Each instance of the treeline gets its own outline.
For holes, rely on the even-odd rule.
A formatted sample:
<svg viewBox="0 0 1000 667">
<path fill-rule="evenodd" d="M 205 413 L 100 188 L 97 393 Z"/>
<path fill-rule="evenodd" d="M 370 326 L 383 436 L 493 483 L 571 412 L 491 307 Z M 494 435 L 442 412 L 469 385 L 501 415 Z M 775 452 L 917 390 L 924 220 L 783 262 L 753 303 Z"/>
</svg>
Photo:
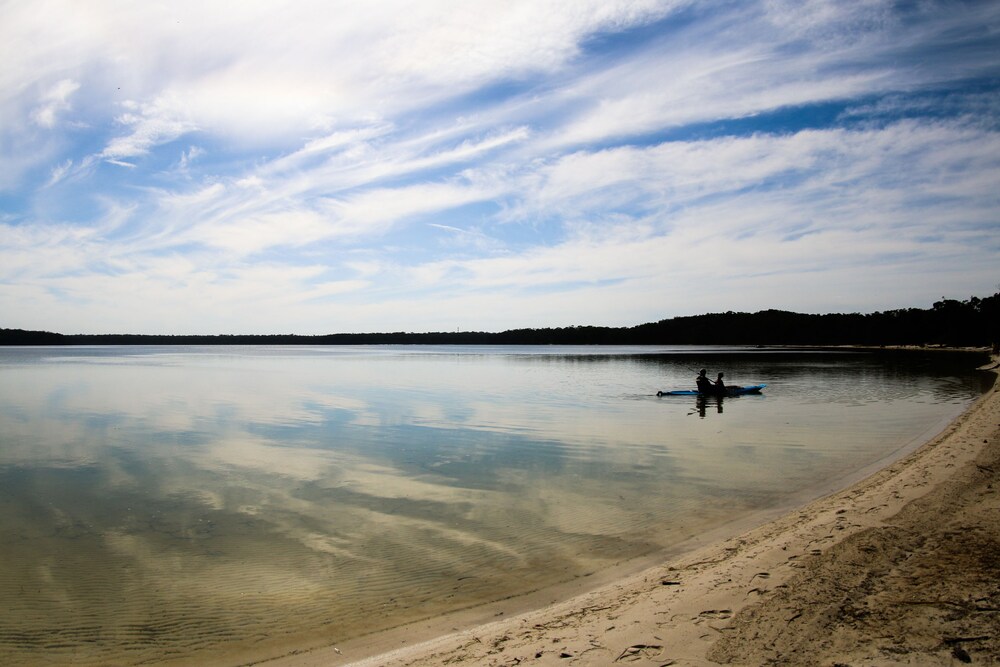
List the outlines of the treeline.
<svg viewBox="0 0 1000 667">
<path fill-rule="evenodd" d="M 964 301 L 943 298 L 928 309 L 903 309 L 865 314 L 806 314 L 776 310 L 766 310 L 753 313 L 731 312 L 672 318 L 631 327 L 607 327 L 585 326 L 537 329 L 518 329 L 495 333 L 484 332 L 384 333 L 334 334 L 311 336 L 289 335 L 205 335 L 65 334 L 0 328 L 0 345 L 255 345 L 490 344 L 513 345 L 540 344 L 590 345 L 617 344 L 660 344 L 805 345 L 911 345 L 994 346 L 1000 341 L 1000 296 L 999 292 L 987 298 L 972 297 Z"/>
</svg>

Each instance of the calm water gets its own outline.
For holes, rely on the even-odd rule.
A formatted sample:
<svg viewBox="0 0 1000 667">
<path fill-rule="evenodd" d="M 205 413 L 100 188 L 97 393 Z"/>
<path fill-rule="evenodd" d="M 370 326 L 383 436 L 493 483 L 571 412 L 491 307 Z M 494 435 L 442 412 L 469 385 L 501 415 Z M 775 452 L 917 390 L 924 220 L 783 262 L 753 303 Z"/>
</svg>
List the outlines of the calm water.
<svg viewBox="0 0 1000 667">
<path fill-rule="evenodd" d="M 448 347 L 120 348 L 0 348 L 0 641 L 0 664 L 133 664 L 194 659 L 232 664 L 339 641 L 373 630 L 562 582 L 671 546 L 737 515 L 781 504 L 929 438 L 984 390 L 979 357 L 944 355 L 892 357 L 682 348 L 452 348 Z M 730 384 L 768 383 L 764 395 L 707 401 L 654 396 L 658 389 L 689 388 L 699 367 L 725 371 Z"/>
</svg>

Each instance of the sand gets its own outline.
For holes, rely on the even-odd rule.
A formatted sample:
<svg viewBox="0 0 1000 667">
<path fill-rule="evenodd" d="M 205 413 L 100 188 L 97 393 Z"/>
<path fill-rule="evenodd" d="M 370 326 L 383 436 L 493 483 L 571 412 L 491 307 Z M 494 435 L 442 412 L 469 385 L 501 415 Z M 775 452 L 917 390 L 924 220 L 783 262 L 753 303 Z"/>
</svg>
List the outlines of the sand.
<svg viewBox="0 0 1000 667">
<path fill-rule="evenodd" d="M 694 550 L 673 561 L 544 608 L 444 634 L 449 624 L 459 626 L 468 620 L 440 619 L 383 635 L 267 662 L 268 667 L 466 665 L 776 665 L 923 665 L 1000 664 L 1000 394 L 996 386 L 931 442 L 856 484 L 744 533 Z"/>
</svg>

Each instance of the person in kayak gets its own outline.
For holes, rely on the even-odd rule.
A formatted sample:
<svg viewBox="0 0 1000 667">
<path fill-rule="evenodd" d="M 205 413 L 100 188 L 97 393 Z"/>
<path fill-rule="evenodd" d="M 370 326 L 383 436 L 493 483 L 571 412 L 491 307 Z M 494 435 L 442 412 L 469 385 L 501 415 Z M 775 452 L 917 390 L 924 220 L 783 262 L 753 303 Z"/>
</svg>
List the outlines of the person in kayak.
<svg viewBox="0 0 1000 667">
<path fill-rule="evenodd" d="M 707 371 L 706 369 L 701 369 L 696 379 L 696 385 L 699 392 L 703 394 L 709 394 L 714 393 L 714 387 L 712 381 L 708 379 L 706 375 Z"/>
<path fill-rule="evenodd" d="M 743 390 L 743 386 L 738 385 L 728 386 L 723 382 L 723 373 L 720 372 L 712 388 L 712 392 L 719 396 L 735 395 Z"/>
</svg>

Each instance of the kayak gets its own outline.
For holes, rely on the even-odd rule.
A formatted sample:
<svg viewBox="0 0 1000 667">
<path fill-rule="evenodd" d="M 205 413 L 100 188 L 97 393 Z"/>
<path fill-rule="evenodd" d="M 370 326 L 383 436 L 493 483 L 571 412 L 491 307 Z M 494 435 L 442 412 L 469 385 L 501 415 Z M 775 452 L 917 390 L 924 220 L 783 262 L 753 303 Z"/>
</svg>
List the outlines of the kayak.
<svg viewBox="0 0 1000 667">
<path fill-rule="evenodd" d="M 752 394 L 760 394 L 762 389 L 768 385 L 760 383 L 759 385 L 739 386 L 734 386 L 726 387 L 726 397 Z M 656 396 L 716 396 L 715 392 L 704 393 L 697 390 L 674 390 L 672 391 L 658 391 Z"/>
<path fill-rule="evenodd" d="M 762 389 L 768 385 L 760 383 L 759 385 L 739 386 L 734 386 L 726 387 L 726 392 L 725 396 L 730 397 L 751 394 L 760 394 Z M 715 396 L 718 394 L 712 393 L 703 393 L 696 390 L 676 390 L 672 391 L 658 391 L 656 396 Z"/>
</svg>

